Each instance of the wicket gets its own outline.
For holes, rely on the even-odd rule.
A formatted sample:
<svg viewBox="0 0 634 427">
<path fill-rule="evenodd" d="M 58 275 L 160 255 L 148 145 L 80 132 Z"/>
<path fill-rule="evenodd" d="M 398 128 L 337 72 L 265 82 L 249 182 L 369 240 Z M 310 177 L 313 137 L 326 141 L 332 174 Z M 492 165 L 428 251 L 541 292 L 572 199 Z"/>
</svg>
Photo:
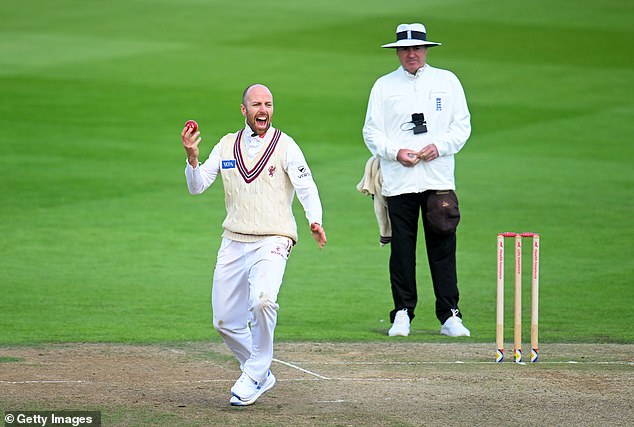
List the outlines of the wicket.
<svg viewBox="0 0 634 427">
<path fill-rule="evenodd" d="M 539 281 L 539 256 L 540 236 L 536 233 L 526 233 L 504 232 L 497 235 L 497 289 L 496 312 L 496 362 L 500 363 L 504 361 L 504 238 L 514 238 L 515 270 L 514 303 L 514 361 L 518 363 L 522 362 L 522 238 L 532 238 L 531 311 L 531 349 L 530 362 L 538 362 L 538 303 Z"/>
</svg>

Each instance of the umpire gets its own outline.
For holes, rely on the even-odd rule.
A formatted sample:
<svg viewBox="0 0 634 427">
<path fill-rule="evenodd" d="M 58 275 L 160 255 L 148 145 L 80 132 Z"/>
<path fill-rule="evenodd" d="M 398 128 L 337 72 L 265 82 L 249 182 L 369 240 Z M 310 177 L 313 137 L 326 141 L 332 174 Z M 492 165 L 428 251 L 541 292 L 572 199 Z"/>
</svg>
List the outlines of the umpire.
<svg viewBox="0 0 634 427">
<path fill-rule="evenodd" d="M 456 270 L 456 229 L 460 216 L 455 190 L 454 155 L 459 152 L 471 134 L 470 115 L 462 86 L 456 76 L 450 71 L 432 67 L 426 63 L 428 48 L 441 45 L 427 40 L 425 25 L 419 23 L 399 25 L 396 30 L 396 41 L 381 46 L 385 48 L 394 48 L 401 65 L 398 69 L 378 79 L 371 90 L 363 132 L 365 144 L 373 155 L 379 157 L 383 180 L 382 195 L 386 197 L 392 230 L 391 251 L 389 266 L 394 308 L 390 313 L 390 319 L 393 324 L 388 333 L 391 336 L 408 336 L 417 303 L 416 266 L 416 251 L 419 219 L 422 215 L 427 254 L 436 301 L 436 315 L 441 324 L 440 334 L 454 337 L 471 335 L 462 322 L 462 314 L 458 308 L 459 295 Z"/>
</svg>

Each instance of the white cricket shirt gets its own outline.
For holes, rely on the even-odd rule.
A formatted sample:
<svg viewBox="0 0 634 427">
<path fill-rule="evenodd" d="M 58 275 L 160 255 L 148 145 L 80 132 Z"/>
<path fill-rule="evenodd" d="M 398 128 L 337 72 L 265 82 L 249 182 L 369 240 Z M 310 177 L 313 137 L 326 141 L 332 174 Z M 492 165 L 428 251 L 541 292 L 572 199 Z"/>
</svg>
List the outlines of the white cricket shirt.
<svg viewBox="0 0 634 427">
<path fill-rule="evenodd" d="M 426 64 L 414 76 L 401 67 L 377 80 L 371 90 L 363 132 L 364 141 L 372 154 L 380 158 L 383 177 L 382 195 L 387 196 L 423 192 L 427 190 L 455 190 L 454 163 L 454 156 L 465 144 L 471 133 L 470 116 L 463 89 L 458 79 L 452 72 L 432 67 Z M 399 149 L 406 148 L 418 151 L 430 144 L 436 144 L 440 157 L 429 162 L 422 161 L 413 167 L 405 167 L 396 160 Z M 411 122 L 413 113 L 423 113 L 427 124 L 428 132 L 415 135 L 411 129 L 415 126 Z"/>
</svg>

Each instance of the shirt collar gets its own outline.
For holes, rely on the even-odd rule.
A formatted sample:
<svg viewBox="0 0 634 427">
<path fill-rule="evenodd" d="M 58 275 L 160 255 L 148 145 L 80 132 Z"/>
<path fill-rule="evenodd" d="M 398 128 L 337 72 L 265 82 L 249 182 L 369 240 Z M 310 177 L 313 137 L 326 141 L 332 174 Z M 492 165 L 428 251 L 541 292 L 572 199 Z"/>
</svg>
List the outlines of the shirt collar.
<svg viewBox="0 0 634 427">
<path fill-rule="evenodd" d="M 416 74 L 413 75 L 411 74 L 401 66 L 400 68 L 402 71 L 408 78 L 415 79 L 421 76 L 428 67 L 428 66 L 426 63 L 425 65 L 417 70 Z"/>
<path fill-rule="evenodd" d="M 257 136 L 253 136 L 254 132 L 250 127 L 249 125 L 245 123 L 244 133 L 244 137 L 249 141 L 260 142 L 269 141 L 270 139 L 270 135 L 274 134 L 275 128 L 271 125 L 264 135 L 260 136 L 256 135 Z"/>
</svg>

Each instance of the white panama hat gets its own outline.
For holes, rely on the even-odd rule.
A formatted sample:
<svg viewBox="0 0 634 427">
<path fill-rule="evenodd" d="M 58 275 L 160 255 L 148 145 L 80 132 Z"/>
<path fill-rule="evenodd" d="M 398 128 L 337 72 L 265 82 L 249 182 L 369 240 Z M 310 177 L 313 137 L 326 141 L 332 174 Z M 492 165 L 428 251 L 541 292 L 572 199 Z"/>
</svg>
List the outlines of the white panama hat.
<svg viewBox="0 0 634 427">
<path fill-rule="evenodd" d="M 395 42 L 382 45 L 383 48 L 393 48 L 413 46 L 427 46 L 432 47 L 441 45 L 441 43 L 427 41 L 426 36 L 426 30 L 424 25 L 419 23 L 415 23 L 411 24 L 399 24 L 396 30 L 396 40 Z"/>
</svg>

